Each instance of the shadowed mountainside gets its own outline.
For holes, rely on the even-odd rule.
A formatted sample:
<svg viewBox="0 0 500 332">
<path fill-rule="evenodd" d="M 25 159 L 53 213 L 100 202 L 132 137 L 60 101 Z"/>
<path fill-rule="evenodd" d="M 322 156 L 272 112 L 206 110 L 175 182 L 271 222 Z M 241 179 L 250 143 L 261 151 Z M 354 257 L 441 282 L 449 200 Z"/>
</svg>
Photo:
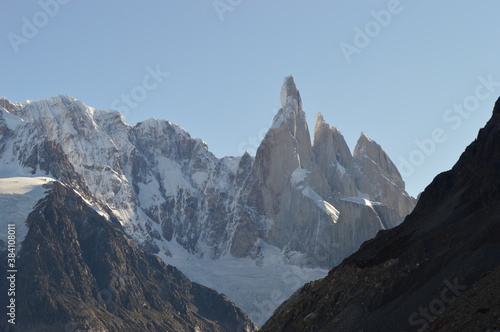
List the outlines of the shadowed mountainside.
<svg viewBox="0 0 500 332">
<path fill-rule="evenodd" d="M 228 331 L 255 331 L 256 327 L 243 312 L 224 296 L 211 289 L 190 281 L 176 268 L 166 264 L 159 258 L 141 249 L 133 240 L 129 239 L 117 225 L 108 221 L 91 207 L 74 191 L 58 182 L 54 182 L 48 195 L 38 203 L 34 211 L 28 216 L 27 223 L 30 228 L 19 254 L 16 264 L 19 270 L 16 287 L 17 319 L 14 331 L 112 331 Z M 2 283 L 1 294 L 7 294 L 6 283 Z M 12 327 L 2 319 L 2 330 Z"/>
</svg>

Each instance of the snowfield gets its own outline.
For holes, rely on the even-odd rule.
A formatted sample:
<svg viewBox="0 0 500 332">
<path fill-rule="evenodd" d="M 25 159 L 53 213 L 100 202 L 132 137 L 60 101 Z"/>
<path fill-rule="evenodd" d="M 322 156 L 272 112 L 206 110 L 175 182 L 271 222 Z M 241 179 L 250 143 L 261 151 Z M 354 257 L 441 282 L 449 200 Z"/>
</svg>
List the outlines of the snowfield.
<svg viewBox="0 0 500 332">
<path fill-rule="evenodd" d="M 0 240 L 7 244 L 7 233 L 6 229 L 8 224 L 16 224 L 16 250 L 18 251 L 21 247 L 22 242 L 27 235 L 28 229 L 25 222 L 28 216 L 32 211 L 37 202 L 45 196 L 50 184 L 56 180 L 46 177 L 18 177 L 0 178 L 0 223 L 2 230 Z"/>
</svg>

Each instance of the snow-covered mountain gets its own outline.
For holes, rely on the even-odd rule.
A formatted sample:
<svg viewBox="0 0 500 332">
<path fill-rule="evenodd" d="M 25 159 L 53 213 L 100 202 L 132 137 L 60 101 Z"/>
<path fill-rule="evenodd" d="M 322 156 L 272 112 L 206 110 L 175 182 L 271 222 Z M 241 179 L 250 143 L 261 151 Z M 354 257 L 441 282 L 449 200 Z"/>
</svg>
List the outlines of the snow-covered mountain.
<svg viewBox="0 0 500 332">
<path fill-rule="evenodd" d="M 0 98 L 0 176 L 4 178 L 49 176 L 73 188 L 98 210 L 105 214 L 144 248 L 181 269 L 189 278 L 225 293 L 258 323 L 262 323 L 280 303 L 304 282 L 324 276 L 327 270 L 337 264 L 380 230 L 396 226 L 413 208 L 416 201 L 404 191 L 404 183 L 396 167 L 378 144 L 362 134 L 352 155 L 340 131 L 326 123 L 322 116 L 318 114 L 312 144 L 301 99 L 292 77 L 286 77 L 281 92 L 281 107 L 254 158 L 247 153 L 242 156 L 218 158 L 209 151 L 206 143 L 189 135 L 184 129 L 166 120 L 151 119 L 129 126 L 119 111 L 94 109 L 69 96 L 58 96 L 43 100 L 15 103 Z"/>
</svg>

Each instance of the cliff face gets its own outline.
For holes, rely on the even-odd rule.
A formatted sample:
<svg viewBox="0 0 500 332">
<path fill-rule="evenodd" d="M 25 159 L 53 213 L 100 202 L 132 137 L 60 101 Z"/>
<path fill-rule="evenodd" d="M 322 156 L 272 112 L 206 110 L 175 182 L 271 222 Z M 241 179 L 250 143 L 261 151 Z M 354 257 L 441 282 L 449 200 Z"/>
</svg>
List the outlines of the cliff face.
<svg viewBox="0 0 500 332">
<path fill-rule="evenodd" d="M 39 201 L 34 211 L 28 216 L 27 223 L 29 230 L 23 242 L 16 264 L 19 271 L 17 275 L 16 314 L 17 320 L 14 331 L 137 331 L 255 331 L 256 327 L 243 312 L 224 296 L 211 289 L 189 281 L 180 271 L 141 249 L 116 225 L 111 223 L 91 207 L 71 188 L 54 181 L 47 196 Z M 6 330 L 12 326 L 2 319 L 2 329 Z M 2 295 L 7 293 L 6 284 L 2 283 Z"/>
<path fill-rule="evenodd" d="M 364 243 L 359 250 L 329 272 L 325 278 L 305 285 L 277 309 L 269 321 L 263 326 L 262 331 L 412 331 L 428 328 L 435 330 L 456 330 L 458 326 L 470 326 L 471 330 L 484 331 L 500 327 L 500 292 L 495 280 L 500 261 L 500 98 L 495 106 L 491 120 L 480 130 L 477 138 L 465 151 L 452 169 L 437 176 L 425 190 L 414 210 L 401 225 L 387 231 L 381 231 L 375 238 Z"/>
<path fill-rule="evenodd" d="M 341 133 L 334 127 L 330 127 L 319 113 L 314 132 L 314 141 L 312 145 L 300 94 L 291 76 L 284 79 L 280 100 L 282 107 L 275 117 L 272 125 L 257 151 L 253 170 L 254 180 L 248 190 L 256 198 L 248 204 L 263 212 L 270 220 L 268 225 L 257 225 L 252 241 L 259 237 L 290 254 L 284 259 L 296 265 L 328 268 L 337 264 L 356 249 L 365 240 L 374 236 L 378 230 L 394 227 L 413 209 L 415 200 L 404 191 L 404 183 L 396 167 L 378 144 L 364 135 L 361 136 L 352 155 Z"/>
</svg>

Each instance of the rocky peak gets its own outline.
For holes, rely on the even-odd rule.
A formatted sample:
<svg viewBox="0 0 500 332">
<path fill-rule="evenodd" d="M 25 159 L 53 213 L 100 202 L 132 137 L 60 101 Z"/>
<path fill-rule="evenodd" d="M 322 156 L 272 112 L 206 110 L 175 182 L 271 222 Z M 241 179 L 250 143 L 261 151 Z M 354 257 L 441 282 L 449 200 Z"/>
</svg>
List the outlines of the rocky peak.
<svg viewBox="0 0 500 332">
<path fill-rule="evenodd" d="M 357 142 L 353 155 L 364 167 L 369 167 L 373 163 L 377 165 L 377 170 L 381 171 L 383 176 L 385 176 L 397 186 L 402 189 L 405 189 L 405 184 L 397 168 L 383 149 L 382 147 L 363 133 L 362 132 Z"/>
<path fill-rule="evenodd" d="M 281 192 L 288 182 L 293 171 L 298 168 L 303 168 L 310 169 L 314 164 L 311 142 L 305 114 L 303 110 L 299 92 L 296 87 L 292 75 L 284 79 L 280 98 L 282 107 L 278 112 L 274 118 L 273 123 L 258 149 L 256 155 L 255 170 L 258 177 L 265 183 L 270 181 L 274 182 L 273 186 Z"/>
<path fill-rule="evenodd" d="M 354 156 L 363 156 L 365 153 L 366 155 L 366 147 L 375 142 L 363 133 L 365 132 L 361 132 L 360 137 L 359 137 L 356 145 L 354 151 Z"/>
<path fill-rule="evenodd" d="M 298 139 L 303 144 L 310 143 L 309 133 L 305 114 L 302 108 L 302 103 L 299 92 L 296 87 L 295 83 L 292 76 L 288 76 L 284 80 L 280 96 L 281 108 L 274 118 L 271 129 L 278 129 L 285 125 L 287 126 L 288 131 L 293 137 Z"/>
<path fill-rule="evenodd" d="M 380 145 L 363 133 L 361 133 L 354 150 L 353 154 L 354 158 L 359 160 L 364 158 L 368 158 L 374 161 L 378 165 L 386 170 L 391 163 L 393 165 L 389 158 L 385 152 Z"/>
<path fill-rule="evenodd" d="M 314 144 L 318 141 L 319 141 L 323 140 L 321 138 L 329 134 L 327 134 L 330 129 L 329 125 L 325 120 L 322 114 L 323 113 L 317 113 L 316 118 L 316 123 L 314 129 L 314 135 L 313 140 Z"/>
<path fill-rule="evenodd" d="M 373 160 L 377 164 L 383 160 L 383 154 L 385 154 L 380 145 L 366 135 L 362 132 L 358 140 L 354 150 L 353 155 L 355 158 L 360 159 L 367 157 Z"/>
<path fill-rule="evenodd" d="M 382 203 L 391 207 L 396 210 L 400 218 L 399 223 L 412 211 L 415 205 L 415 199 L 405 192 L 405 184 L 399 172 L 396 167 L 387 155 L 377 143 L 364 135 L 362 135 L 357 144 L 354 155 L 357 166 L 361 173 L 356 180 L 357 187 L 360 192 L 368 195 L 371 199 Z"/>
<path fill-rule="evenodd" d="M 0 107 L 5 109 L 6 110 L 10 113 L 14 113 L 16 108 L 17 107 L 6 98 L 4 97 L 0 97 Z"/>
<path fill-rule="evenodd" d="M 330 186 L 335 193 L 337 197 L 354 197 L 358 195 L 358 191 L 352 178 L 356 173 L 354 166 L 354 160 L 342 134 L 336 127 L 331 127 L 324 119 L 322 114 L 318 112 L 314 133 L 314 138 L 313 149 L 317 163 L 325 176 Z"/>
<path fill-rule="evenodd" d="M 317 157 L 322 154 L 319 150 L 323 148 L 329 150 L 324 154 L 331 158 L 330 162 L 337 162 L 345 168 L 348 169 L 352 169 L 353 165 L 353 157 L 347 144 L 341 132 L 334 126 L 330 127 L 328 123 L 324 119 L 322 114 L 318 113 L 316 120 L 316 124 L 314 133 L 313 148 Z"/>
<path fill-rule="evenodd" d="M 300 94 L 296 86 L 292 75 L 287 77 L 285 77 L 282 87 L 280 98 L 281 105 L 284 109 L 287 105 L 295 103 L 294 102 L 294 101 L 299 105 L 301 105 L 301 101 Z"/>
</svg>

